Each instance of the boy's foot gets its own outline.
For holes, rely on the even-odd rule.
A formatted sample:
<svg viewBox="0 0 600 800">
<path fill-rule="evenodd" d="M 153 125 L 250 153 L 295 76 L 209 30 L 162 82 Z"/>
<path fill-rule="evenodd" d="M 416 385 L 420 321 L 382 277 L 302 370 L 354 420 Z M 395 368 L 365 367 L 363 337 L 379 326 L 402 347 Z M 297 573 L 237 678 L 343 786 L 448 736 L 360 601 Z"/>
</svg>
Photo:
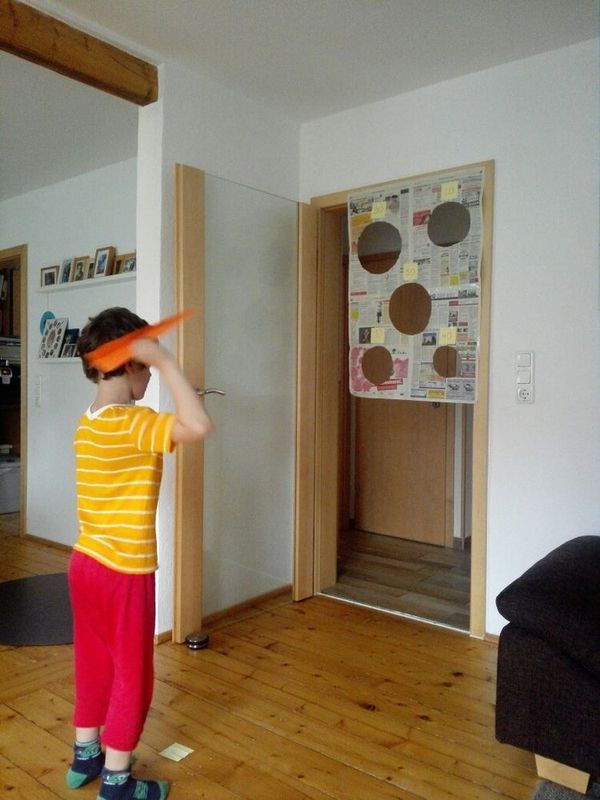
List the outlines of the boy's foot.
<svg viewBox="0 0 600 800">
<path fill-rule="evenodd" d="M 67 773 L 66 780 L 68 788 L 80 788 L 98 777 L 101 773 L 104 763 L 104 754 L 101 749 L 99 740 L 96 739 L 91 742 L 75 742 L 74 747 L 74 756 L 73 761 Z"/>
<path fill-rule="evenodd" d="M 121 772 L 111 771 L 103 768 L 101 778 L 100 790 L 96 800 L 165 800 L 169 793 L 169 783 L 165 781 L 146 781 L 133 778 L 129 771 Z"/>
</svg>

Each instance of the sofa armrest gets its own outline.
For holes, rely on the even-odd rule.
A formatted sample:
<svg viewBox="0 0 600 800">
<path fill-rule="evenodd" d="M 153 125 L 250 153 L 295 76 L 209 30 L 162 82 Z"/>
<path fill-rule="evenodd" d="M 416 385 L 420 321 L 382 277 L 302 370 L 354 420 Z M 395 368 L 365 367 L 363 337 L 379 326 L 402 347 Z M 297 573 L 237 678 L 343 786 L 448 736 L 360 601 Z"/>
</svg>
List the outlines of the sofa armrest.
<svg viewBox="0 0 600 800">
<path fill-rule="evenodd" d="M 510 622 L 540 638 L 544 639 L 578 662 L 600 679 L 600 536 L 581 536 L 561 545 L 535 564 L 499 594 L 496 601 L 499 612 Z"/>
</svg>

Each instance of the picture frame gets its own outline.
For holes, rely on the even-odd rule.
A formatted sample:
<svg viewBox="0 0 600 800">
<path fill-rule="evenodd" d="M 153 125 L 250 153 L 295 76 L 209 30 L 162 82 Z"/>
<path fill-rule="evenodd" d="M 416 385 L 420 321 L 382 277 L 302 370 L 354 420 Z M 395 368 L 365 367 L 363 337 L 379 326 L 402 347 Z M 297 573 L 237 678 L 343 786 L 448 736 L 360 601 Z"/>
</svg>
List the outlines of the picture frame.
<svg viewBox="0 0 600 800">
<path fill-rule="evenodd" d="M 77 344 L 80 332 L 80 328 L 67 328 L 64 335 L 60 357 L 65 358 L 75 357 L 78 355 Z"/>
<path fill-rule="evenodd" d="M 69 344 L 67 345 L 63 345 L 63 348 L 61 352 L 61 358 L 73 358 L 77 357 L 77 348 L 76 344 Z"/>
<path fill-rule="evenodd" d="M 87 276 L 88 279 L 92 279 L 94 276 L 95 264 L 94 260 L 90 258 L 88 265 Z"/>
<path fill-rule="evenodd" d="M 53 318 L 47 320 L 44 329 L 38 353 L 38 358 L 42 359 L 51 358 L 57 358 L 61 350 L 68 323 L 68 318 Z"/>
<path fill-rule="evenodd" d="M 73 264 L 71 274 L 71 281 L 77 281 L 86 280 L 88 277 L 88 270 L 89 256 L 81 256 L 73 259 Z"/>
<path fill-rule="evenodd" d="M 136 251 L 122 255 L 121 269 L 120 271 L 122 274 L 134 272 L 136 271 Z"/>
<path fill-rule="evenodd" d="M 71 274 L 73 265 L 73 258 L 67 258 L 61 262 L 58 280 L 57 282 L 60 284 L 64 284 L 70 282 L 71 278 Z"/>
<path fill-rule="evenodd" d="M 116 255 L 115 258 L 113 269 L 113 275 L 120 274 L 122 269 L 123 260 L 123 256 L 121 255 Z"/>
<path fill-rule="evenodd" d="M 116 250 L 114 246 L 97 248 L 94 260 L 94 278 L 107 276 L 112 274 Z"/>
<path fill-rule="evenodd" d="M 58 281 L 59 272 L 59 268 L 58 264 L 53 266 L 47 267 L 42 268 L 40 278 L 41 283 L 41 287 L 46 287 L 56 285 Z"/>
</svg>

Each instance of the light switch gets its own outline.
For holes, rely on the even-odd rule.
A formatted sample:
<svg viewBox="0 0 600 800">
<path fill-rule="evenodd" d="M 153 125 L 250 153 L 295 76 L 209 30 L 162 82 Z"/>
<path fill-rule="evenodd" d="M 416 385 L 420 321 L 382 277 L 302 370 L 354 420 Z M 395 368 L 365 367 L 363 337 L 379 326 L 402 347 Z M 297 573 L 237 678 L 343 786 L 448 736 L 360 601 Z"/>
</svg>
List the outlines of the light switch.
<svg viewBox="0 0 600 800">
<path fill-rule="evenodd" d="M 520 351 L 516 353 L 515 362 L 516 388 L 516 401 L 520 404 L 530 404 L 534 402 L 534 355 L 533 351 Z"/>
<path fill-rule="evenodd" d="M 42 407 L 43 393 L 43 379 L 41 375 L 37 375 L 35 379 L 35 407 Z"/>
</svg>

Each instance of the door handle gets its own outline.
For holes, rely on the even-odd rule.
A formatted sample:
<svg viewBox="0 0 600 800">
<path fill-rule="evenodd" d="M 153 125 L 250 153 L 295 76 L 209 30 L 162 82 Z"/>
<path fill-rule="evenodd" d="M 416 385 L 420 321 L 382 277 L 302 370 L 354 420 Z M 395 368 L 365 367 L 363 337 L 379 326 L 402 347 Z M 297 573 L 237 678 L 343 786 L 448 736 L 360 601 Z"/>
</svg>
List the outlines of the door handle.
<svg viewBox="0 0 600 800">
<path fill-rule="evenodd" d="M 199 398 L 209 394 L 216 394 L 222 396 L 226 396 L 226 392 L 223 390 L 215 388 L 208 388 L 203 390 L 195 386 L 194 389 Z"/>
</svg>

